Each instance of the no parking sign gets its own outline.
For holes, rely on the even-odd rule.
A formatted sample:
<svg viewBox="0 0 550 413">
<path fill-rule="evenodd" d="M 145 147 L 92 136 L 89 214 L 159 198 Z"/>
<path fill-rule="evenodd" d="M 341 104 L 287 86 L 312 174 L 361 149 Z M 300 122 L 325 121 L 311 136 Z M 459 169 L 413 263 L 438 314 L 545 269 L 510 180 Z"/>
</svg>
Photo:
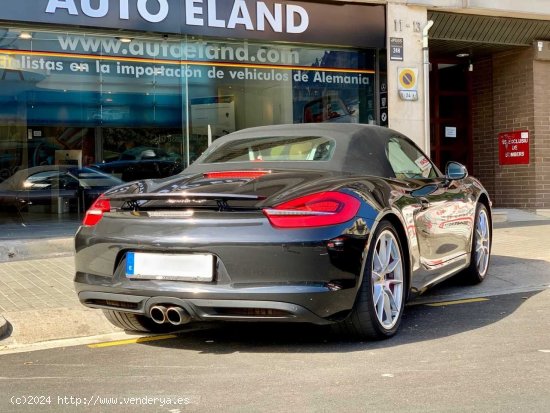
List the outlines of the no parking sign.
<svg viewBox="0 0 550 413">
<path fill-rule="evenodd" d="M 418 100 L 417 84 L 418 72 L 418 68 L 398 68 L 398 87 L 399 95 L 402 100 L 414 101 Z"/>
</svg>

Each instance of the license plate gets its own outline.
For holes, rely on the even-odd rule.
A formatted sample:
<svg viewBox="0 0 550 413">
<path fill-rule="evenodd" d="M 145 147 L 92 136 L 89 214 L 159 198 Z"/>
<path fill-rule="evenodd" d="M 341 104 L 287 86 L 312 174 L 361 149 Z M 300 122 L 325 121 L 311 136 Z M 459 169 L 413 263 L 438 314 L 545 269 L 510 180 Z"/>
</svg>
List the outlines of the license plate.
<svg viewBox="0 0 550 413">
<path fill-rule="evenodd" d="M 214 256 L 210 254 L 170 254 L 154 253 L 128 252 L 126 256 L 126 277 L 133 279 L 169 280 L 186 281 L 192 281 L 211 282 L 213 279 L 214 265 Z"/>
</svg>

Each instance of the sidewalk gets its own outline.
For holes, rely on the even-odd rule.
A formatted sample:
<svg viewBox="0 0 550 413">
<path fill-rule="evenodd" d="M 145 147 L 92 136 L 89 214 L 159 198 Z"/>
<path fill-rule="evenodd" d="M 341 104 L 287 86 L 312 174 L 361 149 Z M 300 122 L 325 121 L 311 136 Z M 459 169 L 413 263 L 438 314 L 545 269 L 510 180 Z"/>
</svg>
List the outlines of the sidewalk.
<svg viewBox="0 0 550 413">
<path fill-rule="evenodd" d="M 73 288 L 74 266 L 74 259 L 72 255 L 65 257 L 37 259 L 0 263 L 0 312 L 9 323 L 11 331 L 10 337 L 0 342 L 0 348 L 6 344 L 28 344 L 41 341 L 87 336 L 121 331 L 113 326 L 102 316 L 102 312 L 88 309 L 80 304 Z"/>
<path fill-rule="evenodd" d="M 121 331 L 106 321 L 100 310 L 87 309 L 80 304 L 74 291 L 72 282 L 74 269 L 72 236 L 60 238 L 42 240 L 6 242 L 0 239 L 0 309 L 0 349 L 51 340 L 106 334 Z M 550 218 L 515 210 L 496 210 L 492 263 L 487 280 L 480 285 L 472 287 L 451 287 L 437 288 L 416 301 L 421 302 L 426 300 L 437 301 L 457 298 L 487 296 L 498 294 L 504 289 L 508 292 L 524 292 L 550 288 Z M 6 259 L 7 251 L 13 253 L 12 262 Z"/>
</svg>

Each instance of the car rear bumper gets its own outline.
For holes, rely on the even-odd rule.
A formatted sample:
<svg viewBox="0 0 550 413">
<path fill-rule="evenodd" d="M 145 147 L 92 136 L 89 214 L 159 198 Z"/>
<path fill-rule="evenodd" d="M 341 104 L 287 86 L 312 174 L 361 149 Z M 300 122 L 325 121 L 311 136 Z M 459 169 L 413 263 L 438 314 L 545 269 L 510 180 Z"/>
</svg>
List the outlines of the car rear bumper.
<svg viewBox="0 0 550 413">
<path fill-rule="evenodd" d="M 216 297 L 206 294 L 198 294 L 206 298 L 196 298 L 187 293 L 150 292 L 146 295 L 124 292 L 106 292 L 118 290 L 98 287 L 97 290 L 91 290 L 90 285 L 74 282 L 80 302 L 87 307 L 125 312 L 143 315 L 149 317 L 152 306 L 181 307 L 190 315 L 192 321 L 243 321 L 304 322 L 322 325 L 331 323 L 344 317 L 351 308 L 355 297 L 355 289 L 331 291 L 327 288 L 318 287 L 292 286 L 263 288 L 271 291 L 258 292 L 258 288 L 251 288 L 257 291 L 243 291 L 221 294 Z"/>
<path fill-rule="evenodd" d="M 349 223 L 338 226 L 300 230 L 282 231 L 272 228 L 266 219 L 235 214 L 231 219 L 207 221 L 196 217 L 195 221 L 183 224 L 178 221 L 133 219 L 119 220 L 105 218 L 100 222 L 101 236 L 96 233 L 94 228 L 81 228 L 76 236 L 76 265 L 75 288 L 81 302 L 88 307 L 130 312 L 148 316 L 152 306 L 161 304 L 178 306 L 187 310 L 193 320 L 276 321 L 304 321 L 321 324 L 344 317 L 352 309 L 361 280 L 361 266 L 367 233 L 366 226 L 360 226 L 365 230 L 355 234 Z M 136 279 L 127 274 L 126 261 L 129 252 L 143 252 L 155 254 L 211 254 L 215 261 L 212 281 L 167 280 L 154 277 L 147 279 Z M 117 299 L 105 299 L 106 295 L 114 295 Z M 164 264 L 160 255 L 159 267 Z M 133 222 L 125 225 L 123 221 Z"/>
</svg>

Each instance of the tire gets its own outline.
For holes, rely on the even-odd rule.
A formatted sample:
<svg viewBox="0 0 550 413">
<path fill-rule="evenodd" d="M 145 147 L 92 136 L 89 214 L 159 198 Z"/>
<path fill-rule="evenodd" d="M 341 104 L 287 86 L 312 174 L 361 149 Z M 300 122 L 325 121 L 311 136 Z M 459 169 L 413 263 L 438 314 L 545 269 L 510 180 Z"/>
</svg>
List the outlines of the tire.
<svg viewBox="0 0 550 413">
<path fill-rule="evenodd" d="M 488 272 L 492 239 L 491 229 L 489 215 L 487 209 L 483 204 L 479 203 L 476 208 L 476 212 L 472 237 L 472 242 L 470 264 L 468 268 L 462 272 L 464 281 L 470 284 L 479 284 L 484 280 Z"/>
<path fill-rule="evenodd" d="M 348 317 L 336 326 L 338 331 L 354 338 L 377 340 L 389 338 L 396 334 L 399 327 L 404 309 L 407 287 L 407 269 L 406 262 L 403 258 L 403 249 L 398 235 L 393 225 L 387 221 L 381 221 L 374 233 L 367 254 L 365 264 L 363 268 L 363 276 L 354 307 Z M 389 254 L 385 253 L 389 246 Z"/>
<path fill-rule="evenodd" d="M 162 333 L 176 330 L 173 325 L 157 324 L 149 318 L 142 315 L 110 310 L 103 310 L 103 312 L 108 321 L 114 325 L 126 331 L 152 333 Z"/>
</svg>

